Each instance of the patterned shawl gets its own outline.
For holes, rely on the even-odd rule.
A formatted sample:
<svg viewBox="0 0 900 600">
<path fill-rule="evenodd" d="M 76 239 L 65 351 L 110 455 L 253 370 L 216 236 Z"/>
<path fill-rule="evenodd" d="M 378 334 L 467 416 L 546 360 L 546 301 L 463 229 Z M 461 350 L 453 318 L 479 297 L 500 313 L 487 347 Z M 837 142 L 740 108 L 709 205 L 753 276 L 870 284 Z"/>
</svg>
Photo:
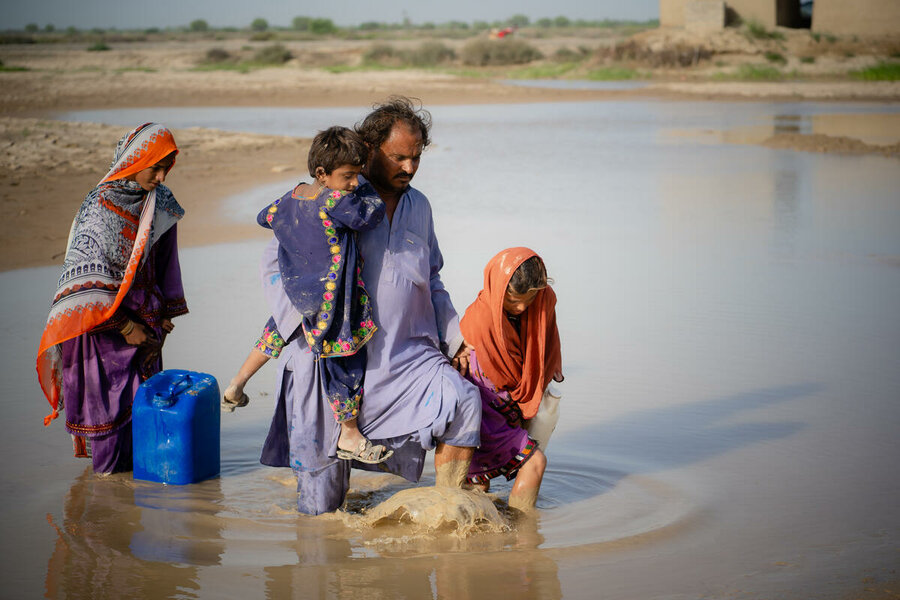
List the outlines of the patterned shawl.
<svg viewBox="0 0 900 600">
<path fill-rule="evenodd" d="M 520 317 L 520 327 L 518 331 L 504 314 L 503 301 L 511 276 L 521 264 L 537 254 L 530 249 L 518 247 L 505 250 L 493 257 L 484 270 L 484 287 L 466 311 L 460 325 L 465 340 L 476 349 L 479 366 L 498 389 L 506 390 L 519 405 L 525 418 L 531 418 L 536 414 L 545 388 L 554 377 L 561 381 L 561 352 L 555 312 L 556 296 L 550 286 L 538 291 L 533 302 Z"/>
<path fill-rule="evenodd" d="M 60 401 L 59 344 L 83 334 L 111 318 L 129 290 L 146 252 L 185 213 L 168 188 L 161 184 L 148 193 L 135 182 L 124 178 L 156 164 L 165 157 L 178 150 L 171 132 L 162 125 L 147 123 L 130 132 L 119 141 L 110 170 L 85 199 L 71 226 L 65 259 L 38 350 L 37 369 L 40 385 L 53 410 L 44 420 L 46 426 L 58 416 Z"/>
</svg>

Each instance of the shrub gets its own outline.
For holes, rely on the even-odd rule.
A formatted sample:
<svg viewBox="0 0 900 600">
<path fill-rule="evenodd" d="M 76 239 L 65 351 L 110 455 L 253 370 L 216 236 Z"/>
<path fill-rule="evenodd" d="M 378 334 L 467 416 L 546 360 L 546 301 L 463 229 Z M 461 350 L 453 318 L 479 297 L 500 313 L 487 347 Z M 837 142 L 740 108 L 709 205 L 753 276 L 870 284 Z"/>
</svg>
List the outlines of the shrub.
<svg viewBox="0 0 900 600">
<path fill-rule="evenodd" d="M 815 63 L 816 57 L 812 56 L 806 56 L 800 58 L 800 62 L 804 64 L 811 64 Z"/>
<path fill-rule="evenodd" d="M 452 49 L 441 43 L 436 41 L 426 41 L 419 45 L 419 47 L 410 54 L 408 58 L 408 62 L 413 65 L 419 67 L 434 66 L 455 60 L 456 54 Z"/>
<path fill-rule="evenodd" d="M 255 31 L 266 31 L 269 26 L 268 22 L 262 18 L 256 18 L 250 23 L 250 28 Z"/>
<path fill-rule="evenodd" d="M 189 27 L 190 31 L 197 32 L 203 32 L 208 31 L 209 27 L 207 22 L 202 19 L 196 19 L 190 23 Z"/>
<path fill-rule="evenodd" d="M 309 29 L 312 33 L 319 34 L 330 34 L 336 32 L 337 28 L 334 24 L 331 19 L 323 18 L 315 18 L 317 19 L 312 19 L 309 25 Z"/>
<path fill-rule="evenodd" d="M 294 30 L 301 31 L 308 31 L 312 20 L 310 17 L 298 16 L 293 19 L 292 24 Z"/>
<path fill-rule="evenodd" d="M 232 55 L 223 48 L 215 47 L 207 50 L 205 61 L 208 63 L 215 64 L 224 63 L 232 60 Z"/>
<path fill-rule="evenodd" d="M 787 63 L 787 59 L 781 54 L 777 52 L 771 51 L 767 51 L 764 55 L 766 59 L 770 62 L 774 63 L 785 64 Z"/>
<path fill-rule="evenodd" d="M 575 62 L 583 60 L 587 53 L 582 48 L 577 51 L 567 48 L 560 48 L 553 54 L 553 60 L 560 62 Z"/>
<path fill-rule="evenodd" d="M 777 31 L 768 31 L 763 25 L 756 21 L 750 20 L 746 22 L 746 29 L 747 37 L 759 40 L 784 40 L 785 36 L 781 33 Z"/>
<path fill-rule="evenodd" d="M 399 63 L 400 53 L 395 47 L 389 44 L 376 44 L 364 53 L 363 58 L 363 63 L 368 64 L 374 64 L 387 65 Z"/>
<path fill-rule="evenodd" d="M 477 39 L 468 43 L 463 47 L 461 55 L 463 63 L 467 65 L 478 66 L 524 64 L 542 58 L 542 54 L 534 47 L 521 40 L 511 39 L 492 40 L 482 39 Z"/>
<path fill-rule="evenodd" d="M 254 55 L 253 62 L 265 65 L 282 65 L 294 57 L 291 52 L 281 44 L 275 44 L 259 49 Z"/>
<path fill-rule="evenodd" d="M 86 48 L 89 51 L 108 51 L 112 49 L 109 46 L 103 42 L 98 42 Z"/>
</svg>

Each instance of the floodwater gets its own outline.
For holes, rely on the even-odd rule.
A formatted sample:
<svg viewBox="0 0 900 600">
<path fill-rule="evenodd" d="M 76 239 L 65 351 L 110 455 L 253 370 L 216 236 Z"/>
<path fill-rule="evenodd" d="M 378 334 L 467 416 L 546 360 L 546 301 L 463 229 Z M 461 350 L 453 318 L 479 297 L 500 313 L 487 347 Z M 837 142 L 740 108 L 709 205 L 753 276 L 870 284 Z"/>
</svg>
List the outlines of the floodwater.
<svg viewBox="0 0 900 600">
<path fill-rule="evenodd" d="M 813 122 L 829 114 L 894 122 L 898 107 L 867 104 L 600 102 L 595 103 L 435 107 L 434 145 L 427 150 L 415 183 L 430 196 L 446 265 L 442 275 L 459 311 L 475 297 L 487 258 L 508 245 L 530 245 L 544 257 L 557 289 L 565 374 L 560 424 L 548 449 L 549 466 L 534 518 L 517 518 L 504 509 L 508 483 L 495 484 L 496 504 L 413 491 L 410 503 L 418 522 L 395 518 L 393 495 L 412 486 L 388 475 L 355 474 L 345 513 L 315 518 L 297 515 L 291 471 L 259 466 L 258 457 L 271 414 L 274 364 L 267 365 L 249 385 L 250 406 L 222 416 L 221 477 L 192 486 L 163 486 L 120 475 L 97 479 L 72 454 L 61 423 L 42 428 L 46 406 L 34 377 L 33 357 L 57 268 L 2 272 L 3 385 L 6 390 L 3 483 L 3 597 L 288 598 L 838 598 L 896 580 L 900 555 L 900 448 L 900 169 L 895 158 L 795 153 L 711 138 L 706 132 Z M 267 314 L 255 277 L 261 242 L 242 242 L 181 250 L 190 314 L 180 320 L 165 349 L 166 366 L 209 372 L 225 383 L 243 360 Z M 352 124 L 367 112 L 364 108 L 330 110 L 267 109 L 125 110 L 63 116 L 125 125 L 159 119 L 176 129 L 194 125 L 305 136 L 334 123 Z M 233 218 L 251 218 L 281 187 L 240 194 L 226 201 Z M 427 468 L 420 486 L 433 484 L 434 468 Z"/>
</svg>

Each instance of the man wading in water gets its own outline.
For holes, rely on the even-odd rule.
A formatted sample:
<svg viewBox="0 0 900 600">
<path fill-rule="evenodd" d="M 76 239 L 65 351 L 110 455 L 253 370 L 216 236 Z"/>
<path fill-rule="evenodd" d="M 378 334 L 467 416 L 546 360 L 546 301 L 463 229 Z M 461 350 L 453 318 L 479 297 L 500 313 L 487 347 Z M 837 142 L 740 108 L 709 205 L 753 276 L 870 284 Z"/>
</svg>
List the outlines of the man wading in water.
<svg viewBox="0 0 900 600">
<path fill-rule="evenodd" d="M 336 458 L 340 425 L 335 422 L 302 332 L 298 331 L 302 318 L 284 293 L 279 272 L 277 239 L 266 246 L 261 267 L 264 292 L 280 333 L 288 342 L 282 352 L 278 376 L 276 409 L 261 459 L 262 464 L 292 467 L 298 479 L 298 511 L 311 515 L 332 512 L 343 504 L 348 488 L 351 467 L 392 472 L 414 482 L 420 478 L 427 449 L 435 449 L 436 485 L 462 487 L 475 447 L 479 445 L 481 402 L 478 389 L 460 375 L 468 370 L 468 349 L 460 333 L 459 318 L 438 274 L 444 264 L 435 233 L 429 199 L 409 185 L 429 141 L 430 115 L 405 98 L 396 97 L 375 108 L 355 129 L 370 150 L 360 183 L 370 182 L 386 206 L 386 217 L 377 227 L 358 236 L 363 263 L 362 275 L 374 306 L 374 320 L 380 328 L 369 342 L 364 395 L 357 421 L 359 429 L 369 440 L 395 452 L 388 460 L 376 466 Z"/>
</svg>

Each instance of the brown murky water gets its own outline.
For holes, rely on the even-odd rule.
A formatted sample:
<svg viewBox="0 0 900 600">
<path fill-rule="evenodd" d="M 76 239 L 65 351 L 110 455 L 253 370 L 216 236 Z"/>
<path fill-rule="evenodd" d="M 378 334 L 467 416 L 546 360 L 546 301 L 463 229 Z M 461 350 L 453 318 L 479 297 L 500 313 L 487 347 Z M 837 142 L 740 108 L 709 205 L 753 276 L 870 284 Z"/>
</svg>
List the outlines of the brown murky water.
<svg viewBox="0 0 900 600">
<path fill-rule="evenodd" d="M 848 114 L 894 127 L 897 110 L 881 107 L 803 104 L 587 103 L 583 104 L 435 109 L 435 140 L 416 179 L 431 197 L 445 261 L 444 280 L 460 310 L 475 296 L 484 261 L 505 245 L 531 245 L 543 255 L 556 282 L 566 376 L 559 427 L 548 452 L 549 467 L 534 516 L 517 515 L 504 505 L 510 484 L 499 482 L 490 496 L 434 490 L 434 468 L 427 468 L 419 489 L 389 475 L 355 474 L 344 511 L 317 518 L 297 515 L 291 471 L 259 466 L 258 458 L 272 409 L 273 364 L 250 383 L 251 405 L 222 418 L 222 473 L 215 479 L 191 486 L 163 486 L 120 475 L 98 479 L 70 455 L 68 439 L 59 424 L 42 428 L 45 407 L 33 375 L 33 355 L 56 268 L 0 273 L 4 409 L 1 597 L 306 598 L 837 598 L 896 580 L 900 485 L 896 436 L 900 420 L 900 319 L 900 171 L 889 157 L 807 154 L 670 135 L 670 131 L 726 130 L 797 114 L 803 124 L 821 114 Z M 261 245 L 253 241 L 181 251 L 191 314 L 180 321 L 166 348 L 166 364 L 230 378 L 267 315 L 254 275 Z M 229 200 L 237 216 L 267 202 L 268 192 Z M 312 111 L 278 114 L 300 128 L 319 126 Z M 533 186 L 541 175 L 555 184 Z"/>
</svg>

